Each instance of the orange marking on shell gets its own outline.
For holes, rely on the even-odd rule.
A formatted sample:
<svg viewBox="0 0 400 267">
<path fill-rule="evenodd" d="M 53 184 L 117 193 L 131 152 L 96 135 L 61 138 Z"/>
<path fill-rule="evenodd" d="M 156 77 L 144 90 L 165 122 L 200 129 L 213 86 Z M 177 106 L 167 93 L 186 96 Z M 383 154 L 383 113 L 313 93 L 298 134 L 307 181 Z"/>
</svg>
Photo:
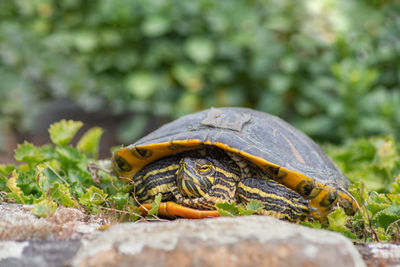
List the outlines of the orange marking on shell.
<svg viewBox="0 0 400 267">
<path fill-rule="evenodd" d="M 281 135 L 287 142 L 295 157 L 298 161 L 305 165 L 306 164 L 304 160 L 299 153 L 295 148 L 288 138 L 285 135 Z"/>
</svg>

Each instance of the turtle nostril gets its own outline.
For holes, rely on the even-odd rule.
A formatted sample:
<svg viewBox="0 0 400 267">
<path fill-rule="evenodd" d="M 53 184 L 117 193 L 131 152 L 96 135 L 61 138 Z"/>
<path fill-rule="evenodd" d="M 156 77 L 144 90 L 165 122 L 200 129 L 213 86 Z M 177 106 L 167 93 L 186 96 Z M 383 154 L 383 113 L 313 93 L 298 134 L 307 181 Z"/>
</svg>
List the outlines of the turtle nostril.
<svg viewBox="0 0 400 267">
<path fill-rule="evenodd" d="M 184 171 L 186 167 L 186 164 L 185 163 L 182 159 L 179 164 L 179 166 L 176 172 L 176 176 L 177 174 L 178 176 L 183 174 Z"/>
</svg>

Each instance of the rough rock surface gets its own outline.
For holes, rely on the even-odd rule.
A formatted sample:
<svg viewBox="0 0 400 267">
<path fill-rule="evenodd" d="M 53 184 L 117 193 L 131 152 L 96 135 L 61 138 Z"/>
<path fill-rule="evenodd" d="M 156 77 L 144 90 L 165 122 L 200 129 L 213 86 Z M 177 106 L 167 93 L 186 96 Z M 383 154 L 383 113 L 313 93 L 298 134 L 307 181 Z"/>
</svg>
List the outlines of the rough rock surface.
<svg viewBox="0 0 400 267">
<path fill-rule="evenodd" d="M 364 266 L 361 255 L 368 267 L 383 266 L 400 266 L 400 245 L 379 243 L 361 244 L 356 247 L 346 238 L 336 233 L 308 228 L 276 220 L 272 218 L 260 216 L 208 219 L 204 220 L 178 220 L 170 222 L 155 222 L 127 223 L 114 226 L 104 232 L 98 231 L 98 227 L 107 222 L 99 218 L 88 216 L 78 210 L 69 208 L 59 208 L 53 216 L 47 219 L 38 218 L 32 214 L 30 206 L 0 203 L 0 267 L 42 266 L 46 267 L 69 266 L 167 266 L 175 265 L 190 266 L 249 266 L 253 265 L 284 266 Z"/>
<path fill-rule="evenodd" d="M 193 221 L 185 220 L 178 220 L 166 223 L 127 223 L 114 226 L 80 248 L 76 257 L 72 262 L 72 266 L 217 266 L 325 266 L 365 266 L 360 254 L 350 241 L 341 235 L 332 232 L 317 230 L 279 221 L 273 218 L 261 216 L 240 217 L 230 218 L 226 217 Z"/>
<path fill-rule="evenodd" d="M 105 223 L 104 219 L 92 216 L 88 216 L 76 209 L 62 207 L 58 208 L 54 214 L 48 218 L 39 218 L 32 213 L 33 206 L 29 205 L 25 205 L 0 203 L 0 240 L 14 240 L 18 241 L 36 239 L 56 239 L 60 240 L 67 239 L 75 239 L 84 237 L 84 236 L 93 232 L 101 225 Z"/>
<path fill-rule="evenodd" d="M 368 266 L 391 267 L 400 266 L 400 244 L 376 243 L 370 243 L 368 244 L 362 244 L 357 246 L 363 258 Z"/>
<path fill-rule="evenodd" d="M 81 241 L 77 240 L 31 240 L 22 242 L 14 241 L 0 241 L 0 267 L 45 267 L 68 266 L 70 261 L 74 256 L 81 245 Z"/>
<path fill-rule="evenodd" d="M 98 232 L 97 228 L 105 222 L 100 218 L 88 216 L 76 209 L 62 207 L 58 208 L 54 215 L 46 219 L 36 217 L 32 212 L 32 206 L 6 203 L 0 203 L 0 267 L 8 267 L 37 266 L 44 267 L 63 266 L 74 257 L 83 240 L 93 237 Z"/>
</svg>

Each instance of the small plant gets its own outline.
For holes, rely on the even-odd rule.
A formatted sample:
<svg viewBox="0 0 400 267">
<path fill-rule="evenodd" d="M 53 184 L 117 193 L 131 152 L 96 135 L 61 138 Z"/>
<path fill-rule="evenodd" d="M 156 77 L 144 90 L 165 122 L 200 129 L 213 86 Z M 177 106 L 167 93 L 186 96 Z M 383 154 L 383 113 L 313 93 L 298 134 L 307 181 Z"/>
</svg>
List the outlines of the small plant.
<svg viewBox="0 0 400 267">
<path fill-rule="evenodd" d="M 348 190 L 353 195 L 359 206 L 357 213 L 353 216 L 347 216 L 338 209 L 329 215 L 329 227 L 334 230 L 344 233 L 348 236 L 363 241 L 383 241 L 400 242 L 400 155 L 395 140 L 392 136 L 383 137 L 361 138 L 348 143 L 343 146 L 326 146 L 327 152 L 341 168 L 353 183 Z M 333 225 L 341 225 L 337 228 Z"/>
<path fill-rule="evenodd" d="M 264 205 L 260 202 L 256 200 L 252 200 L 248 202 L 246 206 L 240 205 L 236 205 L 233 203 L 220 203 L 216 204 L 216 208 L 217 210 L 221 216 L 242 216 L 255 214 L 260 211 L 263 207 Z"/>
<path fill-rule="evenodd" d="M 126 216 L 128 211 L 135 211 L 134 199 L 129 194 L 132 186 L 119 180 L 111 171 L 109 160 L 97 160 L 98 146 L 102 133 L 102 129 L 95 127 L 85 132 L 76 145 L 69 144 L 83 124 L 80 122 L 63 120 L 51 125 L 49 129 L 50 138 L 52 143 L 42 146 L 36 146 L 27 142 L 19 145 L 15 152 L 15 159 L 23 164 L 19 165 L 0 165 L 0 195 L 2 201 L 26 204 L 33 204 L 33 211 L 37 216 L 48 217 L 54 213 L 58 205 L 77 208 L 95 214 L 109 212 L 117 213 L 119 219 L 136 219 L 137 215 L 133 212 Z M 125 209 L 124 213 L 117 212 Z"/>
</svg>

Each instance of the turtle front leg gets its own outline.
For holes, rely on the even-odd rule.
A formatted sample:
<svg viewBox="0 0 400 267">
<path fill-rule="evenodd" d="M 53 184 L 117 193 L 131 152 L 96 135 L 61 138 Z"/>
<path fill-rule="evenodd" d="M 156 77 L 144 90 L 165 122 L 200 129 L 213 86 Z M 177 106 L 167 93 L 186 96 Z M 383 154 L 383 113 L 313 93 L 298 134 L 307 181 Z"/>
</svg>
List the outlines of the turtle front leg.
<svg viewBox="0 0 400 267">
<path fill-rule="evenodd" d="M 281 219 L 292 221 L 304 220 L 310 213 L 309 201 L 304 199 L 300 194 L 271 179 L 265 178 L 266 179 L 254 178 L 245 178 L 239 182 L 236 194 L 239 203 L 245 205 L 252 200 L 260 201 L 265 206 L 261 214 L 272 216 Z"/>
</svg>

